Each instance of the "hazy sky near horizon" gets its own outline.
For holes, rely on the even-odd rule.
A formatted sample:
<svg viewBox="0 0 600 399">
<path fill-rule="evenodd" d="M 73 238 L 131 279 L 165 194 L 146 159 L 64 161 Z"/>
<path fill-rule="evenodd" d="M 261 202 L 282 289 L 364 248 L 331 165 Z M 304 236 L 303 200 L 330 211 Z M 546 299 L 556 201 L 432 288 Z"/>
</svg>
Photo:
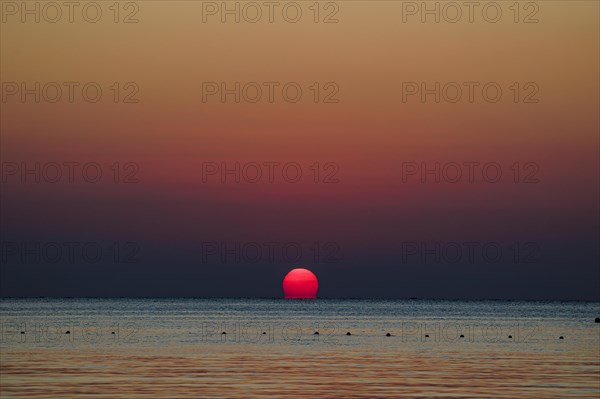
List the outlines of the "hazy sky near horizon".
<svg viewBox="0 0 600 399">
<path fill-rule="evenodd" d="M 599 129 L 600 89 L 599 2 L 587 1 L 494 2 L 481 2 L 472 12 L 462 7 L 460 19 L 446 3 L 438 3 L 440 23 L 419 9 L 421 2 L 359 1 L 277 3 L 269 23 L 269 9 L 254 2 L 226 2 L 233 14 L 222 13 L 221 2 L 165 1 L 112 2 L 81 2 L 68 21 L 68 10 L 39 6 L 39 22 L 19 8 L 24 3 L 2 1 L 1 46 L 1 241 L 0 295 L 5 296 L 282 296 L 282 277 L 295 266 L 311 269 L 320 279 L 319 297 L 570 299 L 599 300 Z"/>
</svg>

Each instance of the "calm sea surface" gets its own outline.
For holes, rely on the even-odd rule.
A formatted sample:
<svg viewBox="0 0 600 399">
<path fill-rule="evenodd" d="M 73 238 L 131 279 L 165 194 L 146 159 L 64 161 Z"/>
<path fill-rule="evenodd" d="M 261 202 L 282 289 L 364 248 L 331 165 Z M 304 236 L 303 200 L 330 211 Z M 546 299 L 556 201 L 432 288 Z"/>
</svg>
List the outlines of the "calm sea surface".
<svg viewBox="0 0 600 399">
<path fill-rule="evenodd" d="M 5 398 L 320 398 L 441 398 L 445 397 L 498 398 L 600 398 L 600 323 L 593 323 L 600 314 L 600 303 L 556 302 L 323 300 L 312 301 L 224 299 L 4 299 L 0 301 L 0 397 Z"/>
</svg>

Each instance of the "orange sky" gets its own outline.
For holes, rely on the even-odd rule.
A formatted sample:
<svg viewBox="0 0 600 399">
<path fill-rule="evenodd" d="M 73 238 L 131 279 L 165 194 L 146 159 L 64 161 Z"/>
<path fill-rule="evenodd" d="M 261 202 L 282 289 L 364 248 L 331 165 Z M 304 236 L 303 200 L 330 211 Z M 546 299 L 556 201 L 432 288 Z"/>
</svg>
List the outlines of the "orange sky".
<svg viewBox="0 0 600 399">
<path fill-rule="evenodd" d="M 332 236 L 347 237 L 353 227 L 364 232 L 400 220 L 422 223 L 422 235 L 435 230 L 442 236 L 508 236 L 526 231 L 535 239 L 554 237 L 592 231 L 598 217 L 599 43 L 598 3 L 593 1 L 539 1 L 535 24 L 521 21 L 533 10 L 521 8 L 517 24 L 509 2 L 500 2 L 503 14 L 499 23 L 488 23 L 476 11 L 473 22 L 420 23 L 420 13 L 402 22 L 402 2 L 372 1 L 320 2 L 319 24 L 313 21 L 312 2 L 298 2 L 304 14 L 298 23 L 288 23 L 276 11 L 274 23 L 221 22 L 219 14 L 203 17 L 202 1 L 137 1 L 136 24 L 120 21 L 134 9 L 121 9 L 117 24 L 109 3 L 100 2 L 103 14 L 98 23 L 88 23 L 75 11 L 73 24 L 63 18 L 56 23 L 24 23 L 3 3 L 1 78 L 3 86 L 0 153 L 4 162 L 93 161 L 108 165 L 118 161 L 138 163 L 140 182 L 134 188 L 115 185 L 84 187 L 74 195 L 71 187 L 20 186 L 14 182 L 7 206 L 30 195 L 57 198 L 81 198 L 97 205 L 127 197 L 135 222 L 119 221 L 135 234 L 160 233 L 153 220 L 168 214 L 184 240 L 191 223 L 215 217 L 234 230 L 249 233 L 256 227 L 284 234 L 310 230 L 308 219 Z M 201 183 L 202 162 L 299 162 L 307 172 L 313 162 L 337 164 L 340 183 L 325 185 L 303 180 L 300 184 L 221 185 L 217 180 Z M 498 184 L 421 184 L 416 180 L 401 182 L 403 162 L 436 163 L 473 161 L 500 163 L 506 177 Z M 246 85 L 250 82 L 277 82 L 274 102 L 268 102 L 266 90 L 258 102 L 221 100 L 220 92 L 203 102 L 205 82 Z M 427 85 L 478 82 L 473 103 L 465 90 L 459 102 L 421 100 L 420 93 L 402 100 L 406 81 Z M 13 88 L 36 84 L 78 82 L 71 103 L 66 88 L 59 102 L 33 101 L 34 95 L 11 94 Z M 539 165 L 539 184 L 513 184 L 509 168 L 516 162 Z M 80 87 L 95 81 L 103 90 L 97 104 L 84 101 Z M 281 87 L 290 82 L 302 87 L 302 98 L 296 103 L 284 102 Z M 502 88 L 502 98 L 494 104 L 483 99 L 480 88 L 491 82 Z M 20 212 L 23 219 L 42 214 L 60 220 L 62 214 L 42 206 Z M 384 222 L 347 222 L 353 218 L 365 218 L 365 208 Z M 281 225 L 269 217 L 272 209 L 279 207 L 287 221 Z M 111 212 L 85 216 L 92 225 Z M 113 82 L 119 82 L 119 103 L 114 102 Z M 206 214 L 188 214 L 200 202 Z M 321 22 L 334 10 L 337 23 Z M 519 82 L 519 101 L 514 102 L 514 82 Z M 134 103 L 121 102 L 135 90 Z M 314 100 L 314 82 L 318 82 L 319 98 Z M 332 104 L 322 100 L 335 90 Z M 531 91 L 535 103 L 522 102 Z M 469 210 L 467 217 L 447 216 Z M 8 224 L 23 225 L 16 216 Z M 210 236 L 209 223 L 201 235 Z M 464 231 L 452 232 L 457 223 Z M 393 235 L 389 226 L 381 230 Z"/>
</svg>

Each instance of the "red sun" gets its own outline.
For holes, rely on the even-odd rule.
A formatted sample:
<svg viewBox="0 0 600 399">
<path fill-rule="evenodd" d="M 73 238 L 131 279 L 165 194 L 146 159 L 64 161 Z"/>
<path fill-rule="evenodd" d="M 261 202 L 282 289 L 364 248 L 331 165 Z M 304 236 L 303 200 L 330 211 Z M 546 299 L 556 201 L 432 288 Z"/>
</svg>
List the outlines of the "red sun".
<svg viewBox="0 0 600 399">
<path fill-rule="evenodd" d="M 286 299 L 316 299 L 316 295 L 318 288 L 318 281 L 316 275 L 309 270 L 302 268 L 297 268 L 290 271 L 285 277 L 283 281 L 283 286 L 284 294 Z"/>
</svg>

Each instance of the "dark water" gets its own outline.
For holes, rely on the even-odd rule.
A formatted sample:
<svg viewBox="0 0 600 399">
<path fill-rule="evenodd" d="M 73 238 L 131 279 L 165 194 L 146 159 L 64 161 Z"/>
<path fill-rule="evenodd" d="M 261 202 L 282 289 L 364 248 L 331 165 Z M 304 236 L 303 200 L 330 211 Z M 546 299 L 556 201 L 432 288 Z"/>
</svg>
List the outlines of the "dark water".
<svg viewBox="0 0 600 399">
<path fill-rule="evenodd" d="M 303 397 L 354 398 L 392 397 L 594 398 L 600 396 L 600 323 L 594 323 L 594 317 L 600 317 L 600 304 L 572 302 L 437 301 L 319 300 L 313 301 L 222 299 L 5 299 L 0 302 L 2 329 L 0 348 L 0 397 L 76 398 L 89 396 L 111 398 L 223 397 L 249 398 L 264 397 L 287 398 Z"/>
</svg>

